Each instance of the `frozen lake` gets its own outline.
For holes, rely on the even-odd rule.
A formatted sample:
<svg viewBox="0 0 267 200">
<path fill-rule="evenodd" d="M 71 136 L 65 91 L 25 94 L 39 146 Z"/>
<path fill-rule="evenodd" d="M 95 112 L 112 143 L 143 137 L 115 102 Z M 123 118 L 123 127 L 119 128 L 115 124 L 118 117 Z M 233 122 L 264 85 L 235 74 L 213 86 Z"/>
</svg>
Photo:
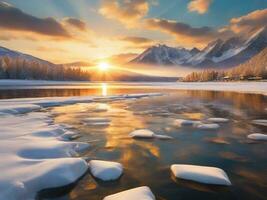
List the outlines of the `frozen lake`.
<svg viewBox="0 0 267 200">
<path fill-rule="evenodd" d="M 266 141 L 257 141 L 246 138 L 250 133 L 267 133 L 267 122 L 256 123 L 258 119 L 267 120 L 267 90 L 266 83 L 249 83 L 245 82 L 235 83 L 134 83 L 88 83 L 80 84 L 39 83 L 37 87 L 28 82 L 21 82 L 18 86 L 3 81 L 0 85 L 0 109 L 4 114 L 0 115 L 1 120 L 15 119 L 43 120 L 41 114 L 49 114 L 48 119 L 47 126 L 64 125 L 66 130 L 79 134 L 72 142 L 87 143 L 91 146 L 84 151 L 72 156 L 86 158 L 86 161 L 95 160 L 115 161 L 123 165 L 123 174 L 117 181 L 105 182 L 95 178 L 89 170 L 74 184 L 54 189 L 48 189 L 40 191 L 36 198 L 44 200 L 99 200 L 110 194 L 145 185 L 149 187 L 158 200 L 197 199 L 209 200 L 218 199 L 241 199 L 246 200 L 265 199 L 267 187 L 266 158 L 267 150 Z M 232 182 L 232 186 L 222 186 L 202 184 L 192 181 L 175 178 L 169 169 L 172 164 L 186 164 L 217 167 L 223 169 L 227 174 Z M 6 134 L 1 136 L 0 140 L 11 142 L 21 137 L 25 141 L 33 139 L 38 142 L 41 136 L 43 145 L 43 135 L 32 134 L 35 130 L 32 124 L 22 121 L 23 126 L 18 128 L 18 124 L 10 124 L 14 130 L 21 130 L 11 135 L 3 126 L 0 130 Z M 208 124 L 212 123 L 209 118 L 221 118 L 228 119 L 227 122 L 215 122 L 220 126 L 214 129 L 206 129 L 196 126 L 177 126 L 176 121 L 180 119 L 198 121 L 203 124 Z M 156 139 L 134 139 L 129 137 L 130 132 L 139 129 L 148 129 L 158 134 L 173 138 L 168 140 Z M 21 157 L 40 160 L 45 158 L 37 154 L 33 157 L 28 151 L 24 150 L 17 154 Z M 51 162 L 68 156 L 60 153 L 55 158 L 46 158 Z M 127 96 L 123 94 L 138 94 L 144 94 L 157 93 L 157 95 L 147 95 Z M 2 173 L 10 173 L 8 167 L 2 169 Z M 9 152 L 0 148 L 0 154 Z M 1 200 L 1 185 L 4 181 L 0 179 L 0 196 Z M 48 185 L 53 180 L 47 179 Z M 29 150 L 29 146 L 25 147 L 21 147 Z M 57 98 L 63 96 L 67 98 Z M 49 169 L 41 168 L 45 171 Z"/>
</svg>

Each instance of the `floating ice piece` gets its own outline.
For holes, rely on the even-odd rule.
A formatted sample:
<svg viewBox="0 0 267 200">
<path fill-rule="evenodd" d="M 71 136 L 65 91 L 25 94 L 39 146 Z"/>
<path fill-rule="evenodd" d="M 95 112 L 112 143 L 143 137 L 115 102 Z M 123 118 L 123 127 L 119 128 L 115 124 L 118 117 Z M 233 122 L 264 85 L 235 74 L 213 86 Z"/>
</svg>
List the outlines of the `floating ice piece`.
<svg viewBox="0 0 267 200">
<path fill-rule="evenodd" d="M 136 130 L 130 133 L 129 136 L 133 138 L 154 138 L 155 135 L 154 132 L 150 131 L 152 130 L 144 129 L 138 129 L 140 130 Z"/>
<path fill-rule="evenodd" d="M 106 118 L 94 117 L 96 118 L 87 118 L 83 120 L 84 122 L 91 123 L 101 123 L 102 121 L 102 123 L 106 122 L 110 122 L 110 119 Z"/>
<path fill-rule="evenodd" d="M 171 170 L 175 177 L 187 180 L 195 181 L 196 182 L 208 184 L 223 185 L 231 185 L 231 183 L 227 175 L 222 169 L 214 167 L 201 166 L 193 165 L 185 165 L 175 164 L 171 166 Z"/>
<path fill-rule="evenodd" d="M 251 134 L 250 133 L 247 137 L 250 139 L 255 140 L 267 140 L 267 134 L 255 133 Z"/>
<path fill-rule="evenodd" d="M 187 120 L 181 119 L 177 119 L 174 121 L 174 125 L 178 127 L 191 127 L 196 126 L 201 123 L 199 122 L 201 121 Z"/>
<path fill-rule="evenodd" d="M 108 111 L 109 107 L 107 104 L 100 104 L 96 106 L 97 107 L 92 110 L 94 112 L 104 112 Z"/>
<path fill-rule="evenodd" d="M 104 181 L 109 181 L 118 179 L 121 175 L 123 171 L 123 168 L 121 164 L 116 162 L 105 161 L 97 160 L 91 160 L 89 163 L 90 170 L 94 177 L 95 177 Z"/>
<path fill-rule="evenodd" d="M 220 126 L 217 124 L 213 123 L 211 124 L 199 124 L 196 126 L 198 129 L 205 130 L 215 130 L 219 128 Z"/>
<path fill-rule="evenodd" d="M 209 118 L 208 121 L 216 123 L 224 123 L 229 122 L 229 119 L 225 118 Z"/>
<path fill-rule="evenodd" d="M 79 134 L 76 133 L 71 131 L 67 131 L 59 137 L 64 140 L 73 140 L 79 137 Z"/>
<path fill-rule="evenodd" d="M 155 134 L 154 133 L 154 137 L 158 139 L 166 140 L 173 139 L 173 137 L 167 135 Z"/>
<path fill-rule="evenodd" d="M 258 120 L 253 120 L 252 123 L 258 125 L 267 126 L 267 120 L 263 119 L 256 119 Z"/>
<path fill-rule="evenodd" d="M 110 124 L 110 119 L 104 118 L 88 118 L 83 120 L 87 125 L 96 126 L 109 126 Z"/>
<path fill-rule="evenodd" d="M 108 196 L 103 199 L 104 200 L 155 200 L 155 197 L 151 191 L 149 187 L 145 186 L 141 186 L 143 187 L 140 187 L 124 191 Z"/>
</svg>

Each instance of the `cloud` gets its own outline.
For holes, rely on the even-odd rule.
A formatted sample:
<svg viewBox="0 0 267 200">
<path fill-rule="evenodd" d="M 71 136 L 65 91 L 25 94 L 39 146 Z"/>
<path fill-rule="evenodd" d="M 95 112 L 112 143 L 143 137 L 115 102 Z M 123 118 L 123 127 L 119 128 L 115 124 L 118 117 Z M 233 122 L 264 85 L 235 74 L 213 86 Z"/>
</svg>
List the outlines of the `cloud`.
<svg viewBox="0 0 267 200">
<path fill-rule="evenodd" d="M 118 65 L 127 63 L 138 55 L 139 54 L 133 53 L 126 53 L 122 54 L 119 54 L 113 55 L 109 57 L 102 59 L 103 60 L 107 60 L 113 64 L 118 64 Z"/>
<path fill-rule="evenodd" d="M 103 0 L 101 6 L 99 10 L 99 13 L 106 17 L 106 18 L 116 20 L 125 25 L 128 27 L 134 27 L 138 22 L 141 19 L 146 15 L 149 9 L 149 2 L 146 0 Z"/>
<path fill-rule="evenodd" d="M 73 18 L 67 18 L 63 20 L 65 21 L 64 22 L 82 31 L 85 31 L 86 29 L 86 23 L 79 19 Z"/>
<path fill-rule="evenodd" d="M 217 30 L 210 27 L 202 27 L 196 28 L 184 23 L 179 22 L 171 20 L 159 19 L 147 19 L 145 23 L 145 25 L 148 29 L 159 30 L 161 31 L 172 35 L 175 36 L 176 40 L 184 45 L 190 45 L 194 44 L 201 45 L 206 43 L 220 36 L 222 34 L 217 31 Z"/>
<path fill-rule="evenodd" d="M 119 40 L 123 41 L 128 42 L 135 44 L 144 44 L 153 43 L 153 40 L 149 39 L 150 38 L 141 37 L 127 36 L 128 37 L 124 37 Z"/>
<path fill-rule="evenodd" d="M 71 36 L 69 32 L 64 28 L 62 24 L 53 18 L 49 17 L 50 18 L 41 18 L 35 17 L 24 12 L 19 9 L 16 8 L 11 5 L 4 2 L 0 2 L 0 28 L 2 29 L 6 29 L 16 31 L 21 31 L 30 32 L 53 37 L 71 38 Z"/>
<path fill-rule="evenodd" d="M 35 50 L 45 52 L 62 52 L 60 53 L 64 52 L 66 53 L 67 52 L 68 52 L 66 49 L 57 47 L 46 46 L 42 45 L 44 46 L 39 46 L 35 48 Z"/>
<path fill-rule="evenodd" d="M 188 5 L 188 10 L 191 12 L 198 12 L 199 14 L 203 14 L 207 12 L 211 3 L 212 3 L 212 0 L 191 0 L 191 1 Z"/>
<path fill-rule="evenodd" d="M 256 30 L 264 26 L 266 26 L 267 22 L 267 9 L 262 9 L 264 10 L 257 10 L 240 17 L 230 19 L 230 25 L 225 28 L 228 29 L 236 33 L 248 32 Z"/>
</svg>

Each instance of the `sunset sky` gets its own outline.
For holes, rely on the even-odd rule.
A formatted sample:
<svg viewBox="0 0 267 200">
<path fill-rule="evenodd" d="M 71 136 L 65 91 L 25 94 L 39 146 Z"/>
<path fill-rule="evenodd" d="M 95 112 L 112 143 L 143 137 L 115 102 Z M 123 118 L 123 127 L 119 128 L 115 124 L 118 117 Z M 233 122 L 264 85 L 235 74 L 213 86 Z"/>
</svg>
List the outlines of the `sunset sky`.
<svg viewBox="0 0 267 200">
<path fill-rule="evenodd" d="M 8 0 L 0 1 L 0 45 L 9 48 L 27 53 L 57 63 L 64 63 L 78 61 L 85 61 L 90 62 L 99 59 L 106 59 L 110 57 L 119 59 L 128 58 L 154 44 L 163 43 L 172 46 L 183 46 L 187 48 L 191 48 L 195 46 L 201 48 L 209 42 L 219 37 L 224 38 L 238 34 L 243 34 L 263 25 L 267 23 L 267 0 Z"/>
</svg>

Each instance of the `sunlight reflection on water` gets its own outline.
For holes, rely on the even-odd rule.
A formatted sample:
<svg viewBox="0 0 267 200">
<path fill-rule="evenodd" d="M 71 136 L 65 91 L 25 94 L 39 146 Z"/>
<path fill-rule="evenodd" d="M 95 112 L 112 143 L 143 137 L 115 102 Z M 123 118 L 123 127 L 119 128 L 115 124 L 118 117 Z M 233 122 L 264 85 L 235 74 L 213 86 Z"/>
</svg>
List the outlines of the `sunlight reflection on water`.
<svg viewBox="0 0 267 200">
<path fill-rule="evenodd" d="M 188 199 L 203 199 L 207 200 L 220 199 L 234 200 L 238 197 L 245 200 L 264 199 L 267 178 L 265 173 L 266 159 L 266 144 L 248 141 L 246 135 L 252 131 L 265 132 L 267 128 L 250 124 L 250 121 L 256 118 L 267 118 L 266 110 L 267 104 L 266 97 L 262 95 L 242 94 L 230 92 L 192 91 L 171 91 L 163 90 L 168 94 L 158 97 L 130 100 L 119 100 L 119 101 L 71 105 L 54 108 L 55 122 L 72 125 L 81 135 L 80 141 L 90 141 L 91 149 L 83 155 L 92 159 L 117 161 L 124 165 L 124 174 L 119 180 L 111 183 L 104 183 L 93 178 L 88 173 L 72 191 L 63 198 L 67 200 L 87 200 L 89 196 L 91 200 L 98 200 L 109 194 L 142 185 L 148 185 L 159 199 L 176 200 L 178 196 Z M 170 173 L 169 166 L 174 163 L 193 164 L 220 167 L 226 171 L 234 185 L 230 188 L 198 184 L 193 182 L 173 179 Z M 212 131 L 199 130 L 187 128 L 178 128 L 173 126 L 173 120 L 181 118 L 199 120 L 205 120 L 210 117 L 222 117 L 231 119 L 229 123 L 222 124 L 220 129 Z M 134 129 L 148 128 L 159 134 L 167 134 L 175 139 L 164 141 L 154 139 L 148 140 L 133 140 L 127 136 Z M 109 119 L 111 123 L 106 126 L 92 126 L 81 123 L 84 119 L 97 117 Z M 103 95 L 112 95 L 117 93 L 106 84 L 101 87 L 98 92 Z M 140 90 L 137 92 L 151 92 L 147 90 Z M 129 94 L 137 91 L 128 90 Z"/>
</svg>

